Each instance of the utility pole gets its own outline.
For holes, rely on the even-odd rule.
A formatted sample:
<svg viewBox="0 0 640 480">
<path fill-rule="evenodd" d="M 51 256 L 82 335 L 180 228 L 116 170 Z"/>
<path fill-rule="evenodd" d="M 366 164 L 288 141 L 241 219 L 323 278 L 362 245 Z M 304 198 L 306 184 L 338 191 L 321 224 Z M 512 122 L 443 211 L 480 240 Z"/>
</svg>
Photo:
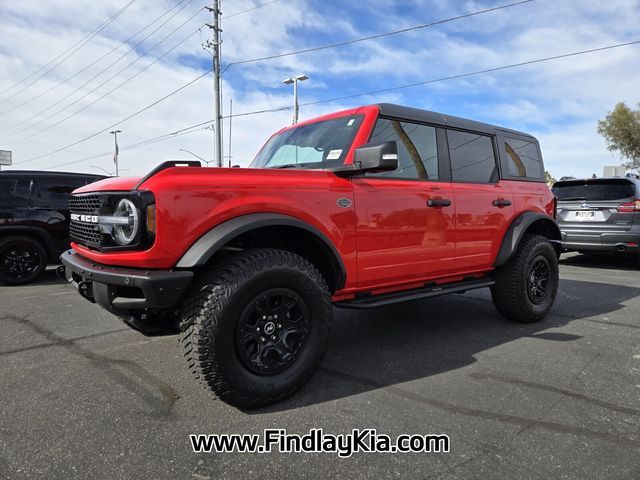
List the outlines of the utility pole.
<svg viewBox="0 0 640 480">
<path fill-rule="evenodd" d="M 222 168 L 223 162 L 222 150 L 221 107 L 221 80 L 220 57 L 221 36 L 220 19 L 221 12 L 220 7 L 220 0 L 213 0 L 213 5 L 205 7 L 213 15 L 213 24 L 206 24 L 213 32 L 213 41 L 208 41 L 203 47 L 211 52 L 213 59 L 214 87 L 214 159 L 217 166 Z"/>
<path fill-rule="evenodd" d="M 109 133 L 114 135 L 114 158 L 113 156 L 115 167 L 115 173 L 116 177 L 119 176 L 118 165 L 119 148 L 117 140 L 117 134 L 123 132 L 120 130 L 114 130 Z"/>
</svg>

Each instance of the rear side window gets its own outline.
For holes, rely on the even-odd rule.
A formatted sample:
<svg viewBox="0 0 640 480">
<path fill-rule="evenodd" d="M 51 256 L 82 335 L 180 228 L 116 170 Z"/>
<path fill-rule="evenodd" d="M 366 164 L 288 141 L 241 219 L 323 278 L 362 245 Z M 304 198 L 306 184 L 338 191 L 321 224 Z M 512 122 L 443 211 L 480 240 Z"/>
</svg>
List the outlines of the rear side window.
<svg viewBox="0 0 640 480">
<path fill-rule="evenodd" d="M 391 141 L 396 141 L 398 149 L 398 168 L 390 172 L 368 173 L 366 177 L 377 177 L 434 180 L 439 178 L 437 145 L 436 138 L 436 128 L 429 126 L 381 118 L 378 121 L 369 143 L 378 144 Z"/>
<path fill-rule="evenodd" d="M 473 133 L 463 132 L 452 130 L 447 130 L 448 141 L 452 172 L 452 181 L 480 183 L 489 183 L 498 181 L 498 173 L 492 139 L 488 136 Z"/>
<path fill-rule="evenodd" d="M 25 209 L 28 205 L 30 179 L 22 178 L 0 178 L 0 208 L 24 207 Z"/>
<path fill-rule="evenodd" d="M 504 146 L 506 153 L 506 165 L 507 175 L 511 177 L 532 178 L 539 179 L 543 178 L 542 164 L 537 145 L 534 141 L 524 139 L 520 139 L 505 137 L 504 142 Z"/>
<path fill-rule="evenodd" d="M 38 178 L 37 200 L 54 208 L 60 208 L 64 209 L 68 208 L 68 198 L 72 191 L 91 182 L 92 179 L 85 177 L 55 177 L 44 177 Z"/>
<path fill-rule="evenodd" d="M 636 193 L 634 184 L 626 180 L 589 180 L 558 182 L 553 186 L 552 191 L 559 201 L 608 201 L 623 200 L 631 197 L 635 197 Z"/>
</svg>

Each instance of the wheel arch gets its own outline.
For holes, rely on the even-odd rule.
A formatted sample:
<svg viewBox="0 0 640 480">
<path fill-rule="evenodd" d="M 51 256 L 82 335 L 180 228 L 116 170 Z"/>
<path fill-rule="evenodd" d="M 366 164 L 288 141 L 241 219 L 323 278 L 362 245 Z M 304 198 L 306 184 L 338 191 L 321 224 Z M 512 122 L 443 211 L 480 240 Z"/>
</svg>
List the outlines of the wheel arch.
<svg viewBox="0 0 640 480">
<path fill-rule="evenodd" d="M 42 247 L 48 255 L 47 263 L 56 263 L 58 256 L 54 243 L 49 234 L 43 229 L 25 226 L 5 226 L 0 229 L 0 238 L 3 238 L 7 236 L 24 236 L 36 241 L 41 244 Z"/>
<path fill-rule="evenodd" d="M 315 227 L 297 218 L 277 213 L 260 213 L 240 216 L 219 224 L 200 237 L 184 254 L 176 264 L 176 268 L 190 269 L 205 266 L 217 255 L 225 251 L 244 248 L 262 247 L 279 248 L 301 255 L 311 262 L 323 275 L 332 292 L 344 287 L 346 280 L 346 270 L 340 254 L 329 238 Z"/>
<path fill-rule="evenodd" d="M 518 216 L 511 224 L 506 232 L 494 264 L 495 268 L 501 266 L 507 263 L 511 258 L 517 249 L 521 241 L 525 234 L 532 233 L 543 235 L 553 242 L 556 249 L 560 247 L 561 237 L 560 228 L 554 219 L 546 215 L 537 212 L 527 211 Z"/>
</svg>

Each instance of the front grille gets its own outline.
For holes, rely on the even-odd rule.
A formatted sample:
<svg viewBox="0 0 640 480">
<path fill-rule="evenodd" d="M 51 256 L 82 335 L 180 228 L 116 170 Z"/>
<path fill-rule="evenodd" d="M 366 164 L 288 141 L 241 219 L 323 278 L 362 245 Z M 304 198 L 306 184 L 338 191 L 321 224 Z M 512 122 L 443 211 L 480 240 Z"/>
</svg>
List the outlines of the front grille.
<svg viewBox="0 0 640 480">
<path fill-rule="evenodd" d="M 69 199 L 69 208 L 72 213 L 87 214 L 91 214 L 93 215 L 98 214 L 99 210 L 102 206 L 104 201 L 104 197 L 92 194 L 93 195 L 72 195 Z"/>
<path fill-rule="evenodd" d="M 98 225 L 77 221 L 72 219 L 70 223 L 70 236 L 72 241 L 85 246 L 93 248 L 100 248 L 103 241 L 103 235 Z M 101 212 L 101 207 L 104 205 L 106 197 L 101 195 L 89 194 L 91 195 L 72 195 L 69 199 L 70 214 L 91 215 L 99 215 Z"/>
</svg>

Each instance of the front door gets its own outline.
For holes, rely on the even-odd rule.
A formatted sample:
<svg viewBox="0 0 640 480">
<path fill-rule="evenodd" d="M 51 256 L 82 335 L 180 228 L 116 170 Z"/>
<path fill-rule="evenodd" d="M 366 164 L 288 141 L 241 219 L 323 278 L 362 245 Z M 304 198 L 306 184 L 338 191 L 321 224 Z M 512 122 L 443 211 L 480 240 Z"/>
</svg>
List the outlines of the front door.
<svg viewBox="0 0 640 480">
<path fill-rule="evenodd" d="M 378 144 L 390 141 L 397 141 L 399 166 L 396 171 L 371 174 L 353 178 L 353 185 L 357 217 L 358 287 L 369 287 L 408 284 L 447 274 L 453 269 L 455 252 L 455 236 L 453 192 L 449 180 L 442 178 L 437 146 L 437 130 L 431 126 L 380 118 L 375 127 L 370 143 Z"/>
</svg>

